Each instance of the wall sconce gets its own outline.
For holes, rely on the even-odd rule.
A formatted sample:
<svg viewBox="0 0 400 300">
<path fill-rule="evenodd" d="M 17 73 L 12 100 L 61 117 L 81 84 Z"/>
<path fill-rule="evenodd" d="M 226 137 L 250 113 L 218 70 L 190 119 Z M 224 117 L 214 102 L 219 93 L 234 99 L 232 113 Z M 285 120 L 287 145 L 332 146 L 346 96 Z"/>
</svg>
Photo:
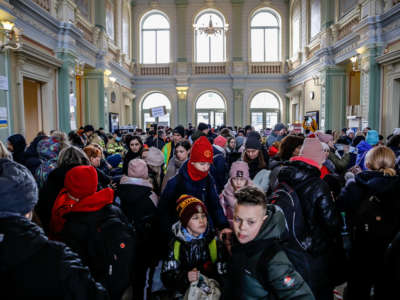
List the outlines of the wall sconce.
<svg viewBox="0 0 400 300">
<path fill-rule="evenodd" d="M 104 75 L 107 76 L 111 75 L 112 71 L 108 69 L 105 69 L 104 71 Z"/>
<path fill-rule="evenodd" d="M 185 100 L 187 96 L 188 87 L 176 87 L 178 98 L 182 100 Z"/>
<path fill-rule="evenodd" d="M 320 81 L 320 77 L 317 75 L 313 75 L 312 78 L 314 82 L 314 85 L 317 86 L 325 87 L 325 83 L 321 80 Z"/>
<path fill-rule="evenodd" d="M 115 83 L 117 79 L 114 77 L 109 77 L 110 82 L 113 84 Z"/>
<path fill-rule="evenodd" d="M 358 72 L 360 71 L 359 64 L 359 55 L 358 55 L 351 57 L 350 60 L 352 64 L 352 68 L 353 72 Z"/>
<path fill-rule="evenodd" d="M 19 49 L 21 45 L 19 41 L 20 39 L 20 31 L 19 29 L 15 27 L 14 23 L 10 22 L 11 21 L 3 20 L 5 21 L 1 21 L 2 27 L 0 30 L 2 32 L 4 32 L 4 36 L 1 42 L 0 51 L 3 51 L 8 49 L 15 50 Z"/>
</svg>

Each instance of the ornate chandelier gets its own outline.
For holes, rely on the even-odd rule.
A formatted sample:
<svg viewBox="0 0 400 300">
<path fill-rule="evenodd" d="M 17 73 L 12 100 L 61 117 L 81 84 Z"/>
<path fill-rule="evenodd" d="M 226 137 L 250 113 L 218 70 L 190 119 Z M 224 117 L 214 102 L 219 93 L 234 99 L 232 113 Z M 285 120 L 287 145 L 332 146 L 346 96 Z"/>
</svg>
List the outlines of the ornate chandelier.
<svg viewBox="0 0 400 300">
<path fill-rule="evenodd" d="M 210 18 L 208 26 L 205 26 L 201 27 L 195 24 L 193 25 L 197 31 L 201 33 L 209 36 L 213 35 L 217 35 L 223 33 L 223 32 L 228 30 L 228 24 L 225 24 L 224 27 L 214 27 L 213 24 L 212 20 L 212 16 L 210 14 Z"/>
</svg>

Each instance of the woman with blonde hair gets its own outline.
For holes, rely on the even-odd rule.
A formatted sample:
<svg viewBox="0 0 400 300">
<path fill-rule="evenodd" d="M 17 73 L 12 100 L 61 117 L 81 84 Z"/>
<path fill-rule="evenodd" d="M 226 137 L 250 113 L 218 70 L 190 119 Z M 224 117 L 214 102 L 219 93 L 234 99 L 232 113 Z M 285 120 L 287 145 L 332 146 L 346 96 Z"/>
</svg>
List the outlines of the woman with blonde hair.
<svg viewBox="0 0 400 300">
<path fill-rule="evenodd" d="M 395 170 L 395 154 L 391 149 L 385 146 L 377 146 L 368 151 L 365 158 L 365 163 L 367 170 L 357 174 L 353 180 L 349 181 L 341 193 L 337 201 L 337 206 L 341 211 L 346 213 L 349 228 L 352 228 L 352 248 L 350 254 L 350 266 L 348 282 L 348 299 L 369 299 L 372 286 L 374 287 L 375 300 L 392 298 L 387 293 L 390 289 L 386 287 L 387 281 L 383 270 L 384 262 L 384 254 L 385 250 L 400 228 L 400 202 L 398 198 L 400 179 Z"/>
</svg>

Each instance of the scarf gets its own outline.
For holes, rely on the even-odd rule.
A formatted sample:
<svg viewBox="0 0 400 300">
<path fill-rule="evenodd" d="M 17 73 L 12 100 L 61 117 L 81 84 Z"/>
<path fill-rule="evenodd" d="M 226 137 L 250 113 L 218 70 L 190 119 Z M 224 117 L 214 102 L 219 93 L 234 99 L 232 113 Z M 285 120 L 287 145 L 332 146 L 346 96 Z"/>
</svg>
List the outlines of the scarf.
<svg viewBox="0 0 400 300">
<path fill-rule="evenodd" d="M 208 171 L 206 172 L 199 171 L 193 164 L 192 165 L 190 160 L 189 159 L 187 166 L 187 170 L 190 178 L 194 181 L 199 181 L 207 177 L 208 175 Z"/>
<path fill-rule="evenodd" d="M 101 209 L 105 206 L 109 204 L 113 203 L 114 196 L 114 192 L 111 188 L 107 188 L 102 190 L 82 199 L 74 200 L 71 195 L 69 195 L 66 188 L 63 188 L 59 194 L 56 200 L 52 209 L 52 214 L 51 218 L 50 225 L 51 232 L 56 234 L 60 233 L 63 229 L 66 221 L 64 217 L 67 214 L 73 212 L 93 212 L 97 211 Z"/>
<path fill-rule="evenodd" d="M 187 229 L 182 226 L 182 228 L 181 228 L 183 236 L 186 242 L 191 242 L 193 240 L 199 240 L 204 238 L 205 234 L 205 233 L 200 234 L 198 237 L 196 237 L 189 233 Z"/>
</svg>

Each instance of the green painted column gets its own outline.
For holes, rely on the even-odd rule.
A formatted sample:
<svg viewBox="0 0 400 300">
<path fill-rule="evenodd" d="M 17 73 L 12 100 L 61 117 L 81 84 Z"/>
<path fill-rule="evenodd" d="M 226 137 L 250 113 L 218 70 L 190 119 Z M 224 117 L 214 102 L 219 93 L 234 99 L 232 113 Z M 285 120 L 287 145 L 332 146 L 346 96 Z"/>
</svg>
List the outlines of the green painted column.
<svg viewBox="0 0 400 300">
<path fill-rule="evenodd" d="M 323 84 L 322 88 L 321 99 L 320 121 L 321 129 L 339 130 L 346 126 L 346 74 L 344 69 L 336 66 L 326 66 L 321 72 L 321 76 Z"/>
<path fill-rule="evenodd" d="M 70 121 L 70 81 L 76 79 L 70 76 L 72 70 L 74 71 L 76 57 L 68 52 L 61 52 L 57 54 L 58 58 L 62 60 L 63 64 L 59 70 L 58 81 L 58 97 L 59 99 L 58 104 L 59 126 L 60 130 L 67 133 L 71 130 Z"/>
<path fill-rule="evenodd" d="M 96 0 L 95 11 L 95 25 L 101 28 L 105 31 L 106 25 L 106 8 L 105 10 L 106 4 L 106 0 Z"/>
<path fill-rule="evenodd" d="M 188 0 L 175 0 L 177 17 L 176 19 L 177 25 L 177 62 L 187 62 L 186 45 L 187 40 L 186 36 L 187 32 L 186 30 L 187 28 L 192 28 L 192 26 L 189 26 L 185 23 L 187 6 L 188 4 Z"/>
<path fill-rule="evenodd" d="M 243 122 L 244 118 L 243 119 L 244 114 L 243 109 L 243 89 L 241 88 L 234 88 L 233 91 L 234 98 L 233 113 L 234 119 L 233 126 L 240 126 L 240 127 L 244 126 Z"/>
<path fill-rule="evenodd" d="M 232 52 L 232 60 L 235 61 L 243 61 L 242 44 L 242 12 L 243 0 L 231 0 L 232 6 L 232 24 L 230 24 L 230 28 L 231 27 L 229 31 L 232 38 L 233 45 Z"/>
<path fill-rule="evenodd" d="M 380 114 L 381 92 L 381 70 L 380 66 L 376 63 L 376 57 L 382 53 L 382 47 L 373 47 L 363 54 L 362 63 L 362 73 L 361 77 L 362 83 L 360 87 L 362 96 L 361 101 L 364 105 L 368 112 L 364 112 L 363 120 L 365 125 L 368 124 L 368 126 L 376 130 L 379 130 L 380 122 Z M 367 120 L 364 118 L 367 117 Z"/>
<path fill-rule="evenodd" d="M 334 23 L 335 17 L 335 1 L 329 0 L 321 0 L 321 31 L 323 31 L 327 29 Z"/>
<path fill-rule="evenodd" d="M 86 109 L 85 107 L 86 119 L 86 123 L 92 125 L 96 128 L 105 127 L 106 123 L 105 113 L 107 113 L 105 110 L 105 102 L 104 75 L 103 70 L 94 70 L 86 73 L 84 78 L 85 84 L 85 100 Z"/>
</svg>

